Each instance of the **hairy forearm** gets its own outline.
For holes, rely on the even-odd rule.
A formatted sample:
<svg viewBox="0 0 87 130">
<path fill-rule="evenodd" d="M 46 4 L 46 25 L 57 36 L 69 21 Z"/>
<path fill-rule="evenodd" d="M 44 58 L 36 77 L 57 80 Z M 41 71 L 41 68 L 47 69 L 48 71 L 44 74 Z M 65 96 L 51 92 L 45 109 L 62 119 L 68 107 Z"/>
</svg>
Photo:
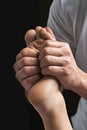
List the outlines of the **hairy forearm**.
<svg viewBox="0 0 87 130">
<path fill-rule="evenodd" d="M 80 70 L 79 79 L 77 86 L 73 87 L 72 86 L 72 91 L 76 92 L 78 94 L 82 97 L 86 99 L 87 99 L 87 73 L 84 72 Z"/>
</svg>

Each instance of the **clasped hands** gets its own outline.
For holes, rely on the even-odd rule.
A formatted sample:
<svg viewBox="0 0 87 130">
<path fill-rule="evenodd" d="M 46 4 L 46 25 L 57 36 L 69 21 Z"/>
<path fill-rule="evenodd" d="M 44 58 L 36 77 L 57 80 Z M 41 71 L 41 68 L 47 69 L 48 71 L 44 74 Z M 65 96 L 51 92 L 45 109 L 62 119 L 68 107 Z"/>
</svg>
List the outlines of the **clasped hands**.
<svg viewBox="0 0 87 130">
<path fill-rule="evenodd" d="M 54 80 L 57 85 L 57 89 L 60 89 L 61 87 L 60 82 L 67 90 L 68 88 L 70 89 L 74 87 L 79 80 L 80 79 L 76 80 L 79 76 L 79 70 L 76 64 L 72 53 L 68 43 L 57 41 L 50 27 L 47 27 L 43 28 L 39 26 L 37 26 L 35 30 L 33 29 L 28 30 L 25 35 L 25 41 L 27 45 L 27 47 L 26 47 L 19 52 L 16 57 L 16 61 L 14 65 L 14 70 L 15 68 L 16 75 L 15 75 L 17 79 L 20 83 L 25 89 L 28 98 L 30 101 L 30 99 L 29 95 L 34 95 L 33 97 L 35 97 L 35 95 L 33 94 L 29 94 L 31 90 L 34 88 L 35 84 L 40 82 L 41 83 L 40 86 L 43 86 L 45 85 L 42 79 L 48 77 L 49 80 L 51 77 L 50 84 L 51 85 L 48 85 L 48 81 L 46 87 L 46 88 L 50 88 L 48 86 L 53 86 L 52 92 L 53 91 L 56 85 L 52 85 L 51 83 L 51 79 L 52 81 Z M 43 89 L 41 94 L 44 94 L 44 91 L 47 89 L 44 89 L 45 88 L 44 86 Z M 37 95 L 39 96 L 39 91 L 36 91 L 38 93 Z M 40 90 L 40 88 L 39 86 L 39 90 Z M 36 99 L 38 98 L 34 98 Z M 52 96 L 52 93 L 51 94 Z"/>
<path fill-rule="evenodd" d="M 43 27 L 38 26 L 35 30 L 31 29 L 27 31 L 24 38 L 27 46 L 18 53 L 16 57 L 16 61 L 13 66 L 16 73 L 15 75 L 16 79 L 20 82 L 21 86 L 24 87 L 26 96 L 28 100 L 41 116 L 46 130 L 52 129 L 56 130 L 65 130 L 69 128 L 69 130 L 71 130 L 72 129 L 68 118 L 67 113 L 65 102 L 63 96 L 61 92 L 61 82 L 62 84 L 62 85 L 69 86 L 70 82 L 71 81 L 67 82 L 70 77 L 71 79 L 71 74 L 69 77 L 67 69 L 67 62 L 69 67 L 68 68 L 72 68 L 72 64 L 71 63 L 75 64 L 74 61 L 71 51 L 67 43 L 66 44 L 62 42 L 62 43 L 57 41 L 52 31 L 49 27 L 41 28 Z M 67 57 L 70 61 L 69 61 L 65 58 Z M 62 126 L 62 122 L 64 122 L 63 124 Z"/>
<path fill-rule="evenodd" d="M 37 58 L 38 62 L 37 64 L 39 68 L 40 73 L 39 76 L 40 79 L 36 81 L 32 88 L 30 85 L 31 90 L 27 92 L 26 90 L 26 95 L 28 99 L 29 101 L 30 99 L 31 104 L 35 106 L 35 105 L 42 106 L 40 105 L 48 106 L 44 104 L 47 104 L 51 103 L 50 102 L 49 99 L 49 97 L 52 97 L 52 93 L 56 95 L 57 89 L 59 90 L 57 91 L 62 91 L 62 88 L 59 81 L 57 80 L 55 76 L 47 74 L 46 76 L 42 74 L 43 68 L 42 70 L 43 66 L 42 67 L 43 63 L 41 63 L 41 59 L 43 59 L 43 56 L 44 52 L 42 55 L 41 52 L 42 50 L 43 52 L 44 44 L 49 47 L 49 45 L 48 40 L 55 41 L 56 41 L 56 39 L 52 31 L 49 27 L 41 28 L 43 27 L 39 26 L 34 30 L 32 29 L 26 32 L 25 36 L 25 40 L 28 47 L 34 49 L 37 54 Z M 47 50 L 45 50 L 45 53 L 46 53 Z M 53 99 L 51 98 L 50 98 L 51 101 Z M 48 47 L 47 49 L 49 49 Z M 55 90 L 55 94 L 54 92 Z M 35 96 L 36 94 L 36 98 Z M 46 103 L 48 102 L 50 103 Z M 55 88 L 52 88 L 53 87 Z"/>
<path fill-rule="evenodd" d="M 26 43 L 27 47 L 26 47 L 19 52 L 16 57 L 16 61 L 14 65 L 14 67 L 16 74 L 15 76 L 22 86 L 23 87 L 24 87 L 27 98 L 31 104 L 35 106 L 36 104 L 41 105 L 41 102 L 43 105 L 43 100 L 47 102 L 47 98 L 50 97 L 52 97 L 52 92 L 54 95 L 54 91 L 57 92 L 57 88 L 59 90 L 61 90 L 60 83 L 56 78 L 56 76 L 54 75 L 49 74 L 49 72 L 45 75 L 43 74 L 44 70 L 44 66 L 46 69 L 46 66 L 48 70 L 52 70 L 51 66 L 48 65 L 49 61 L 51 59 L 50 55 L 49 55 L 45 57 L 44 58 L 44 54 L 50 53 L 49 47 L 50 46 L 49 41 L 54 42 L 52 41 L 56 41 L 56 39 L 51 29 L 48 27 L 43 28 L 39 26 L 37 26 L 35 30 L 33 29 L 28 30 L 26 33 L 24 38 Z M 46 49 L 43 49 L 45 46 L 46 43 Z M 55 47 L 54 50 L 55 52 Z M 45 59 L 45 63 L 44 61 Z"/>
</svg>

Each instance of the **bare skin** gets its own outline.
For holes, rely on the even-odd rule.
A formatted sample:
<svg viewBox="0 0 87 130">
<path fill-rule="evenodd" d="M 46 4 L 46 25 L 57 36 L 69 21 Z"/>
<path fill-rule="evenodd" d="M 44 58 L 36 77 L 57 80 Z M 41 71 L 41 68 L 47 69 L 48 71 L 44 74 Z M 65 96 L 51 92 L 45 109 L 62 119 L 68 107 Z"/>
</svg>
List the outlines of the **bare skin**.
<svg viewBox="0 0 87 130">
<path fill-rule="evenodd" d="M 72 130 L 72 127 L 69 120 L 66 108 L 65 102 L 62 94 L 58 86 L 58 82 L 56 81 L 55 83 L 55 79 L 52 77 L 51 77 L 47 76 L 49 77 L 45 77 L 37 82 L 30 90 L 28 95 L 28 99 L 29 101 L 32 105 L 37 111 L 40 115 L 42 119 L 44 126 L 45 130 Z"/>
<path fill-rule="evenodd" d="M 43 121 L 44 126 L 45 130 L 67 130 L 65 129 L 69 130 L 73 130 L 72 129 L 67 113 L 65 102 L 61 92 L 60 83 L 56 80 L 54 76 L 46 76 L 42 78 L 35 84 L 33 86 L 27 94 L 26 92 L 26 95 L 29 101 L 38 112 L 40 115 Z M 35 47 L 35 49 L 38 49 L 40 51 L 41 46 L 42 44 L 39 44 L 40 46 L 37 45 L 39 41 L 42 42 L 43 43 L 44 39 L 50 39 L 56 41 L 55 40 L 53 36 L 53 39 L 51 39 L 49 35 L 45 34 L 45 30 L 42 29 L 41 32 L 42 30 L 43 41 L 39 40 L 40 41 L 37 40 L 36 42 L 32 42 L 32 44 L 28 44 L 30 42 L 26 39 L 30 39 L 29 36 L 30 36 L 29 33 L 31 34 L 31 31 L 26 34 L 25 37 L 27 45 L 27 46 L 31 47 Z M 37 27 L 37 34 L 38 34 L 37 39 L 39 38 L 40 40 L 41 36 L 38 33 L 39 27 L 38 29 Z M 34 39 L 33 37 L 32 39 Z"/>
<path fill-rule="evenodd" d="M 54 38 L 50 39 L 49 40 L 49 35 L 46 33 L 44 33 L 44 30 L 40 31 L 40 34 L 37 28 L 36 31 L 32 30 L 30 30 L 34 32 L 32 36 L 28 35 L 31 39 L 31 41 L 27 41 L 28 39 L 24 38 L 26 39 L 26 43 L 31 42 L 28 44 L 32 45 L 25 48 L 17 55 L 16 59 L 16 63 L 14 64 L 14 68 L 16 72 L 16 77 L 21 84 L 25 89 L 27 93 L 27 97 L 29 101 L 38 112 L 41 116 L 44 124 L 45 130 L 63 130 L 67 129 L 68 130 L 72 130 L 72 128 L 68 118 L 67 112 L 64 99 L 60 90 L 60 85 L 58 81 L 60 81 L 63 86 L 67 89 L 71 90 L 77 93 L 87 99 L 87 73 L 83 72 L 77 65 L 75 61 L 70 48 L 68 44 L 54 40 Z M 39 47 L 38 45 L 37 43 L 39 43 Z M 44 76 L 42 79 L 42 75 Z M 47 76 L 50 75 L 50 77 Z M 39 55 L 39 60 L 38 58 Z"/>
<path fill-rule="evenodd" d="M 86 100 L 87 98 L 87 73 L 81 70 L 77 65 L 70 48 L 69 44 L 67 43 L 56 41 L 49 40 L 45 41 L 41 49 L 39 56 L 41 71 L 41 72 L 44 76 L 49 75 L 55 76 L 61 83 L 65 89 L 71 90 L 75 92 L 79 95 L 85 98 Z"/>
<path fill-rule="evenodd" d="M 27 47 L 20 52 L 17 56 L 16 59 L 16 63 L 14 64 L 14 68 L 16 72 L 16 77 L 21 84 L 25 89 L 27 93 L 26 94 L 27 98 L 29 101 L 38 112 L 41 116 L 44 124 L 45 129 L 48 130 L 54 129 L 55 130 L 63 130 L 66 128 L 70 130 L 71 128 L 71 127 L 67 114 L 65 103 L 62 95 L 60 91 L 60 85 L 56 79 L 55 80 L 54 76 L 45 76 L 43 79 L 41 75 L 40 76 L 40 71 L 38 58 L 39 52 L 40 47 L 44 40 L 48 38 L 49 40 L 49 35 L 43 33 L 45 30 L 43 31 L 42 29 L 43 39 L 43 40 L 40 39 L 41 37 L 39 33 L 39 29 L 41 28 L 37 28 L 36 31 L 36 32 L 33 30 L 29 30 L 31 31 L 25 34 L 25 40 L 26 42 L 28 47 Z M 35 41 L 35 37 L 37 37 L 38 41 Z M 66 120 L 62 125 L 60 124 L 64 121 L 63 120 Z M 40 43 L 38 47 L 38 45 L 37 42 Z M 65 109 L 61 111 L 61 109 L 61 108 Z M 50 123 L 52 123 L 52 126 L 50 126 Z M 51 40 L 54 40 L 54 37 L 52 36 L 53 39 Z M 51 33 L 50 31 L 51 35 L 54 35 Z M 33 35 L 31 35 L 32 34 L 33 32 Z M 29 39 L 30 41 L 27 40 Z M 44 109 L 44 114 L 43 112 Z M 68 124 L 70 125 L 65 125 Z M 28 34 L 30 33 L 30 35 Z M 37 32 L 37 36 L 36 34 Z M 29 62 L 28 60 L 29 58 Z M 58 109 L 59 107 L 59 111 Z M 49 116 L 49 120 L 48 118 Z M 61 112 L 61 115 L 60 113 Z M 60 115 L 62 116 L 59 116 Z"/>
</svg>

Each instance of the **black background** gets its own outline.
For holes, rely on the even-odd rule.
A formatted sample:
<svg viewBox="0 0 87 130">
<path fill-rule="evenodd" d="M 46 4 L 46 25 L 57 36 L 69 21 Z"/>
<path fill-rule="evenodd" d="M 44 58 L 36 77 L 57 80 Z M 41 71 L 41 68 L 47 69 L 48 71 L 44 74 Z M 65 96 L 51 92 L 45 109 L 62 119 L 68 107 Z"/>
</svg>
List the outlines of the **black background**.
<svg viewBox="0 0 87 130">
<path fill-rule="evenodd" d="M 5 129 L 12 130 L 44 130 L 43 125 L 41 119 L 38 114 L 33 108 L 27 101 L 24 94 L 24 90 L 23 89 L 19 83 L 15 78 L 15 73 L 13 69 L 13 65 L 15 61 L 16 54 L 24 47 L 26 46 L 24 40 L 24 35 L 27 30 L 31 28 L 35 28 L 37 25 L 46 26 L 46 23 L 48 15 L 50 5 L 52 1 L 53 0 L 29 0 L 27 1 L 19 1 L 21 2 L 15 1 L 4 1 L 1 5 L 1 15 L 0 22 L 1 27 L 0 31 L 1 31 L 0 55 L 1 81 L 1 85 L 0 83 L 1 89 L 1 108 L 1 130 L 7 130 Z M 79 97 L 75 94 L 71 92 L 65 90 L 64 94 L 68 111 L 69 116 L 73 115 L 75 113 L 77 104 Z"/>
</svg>

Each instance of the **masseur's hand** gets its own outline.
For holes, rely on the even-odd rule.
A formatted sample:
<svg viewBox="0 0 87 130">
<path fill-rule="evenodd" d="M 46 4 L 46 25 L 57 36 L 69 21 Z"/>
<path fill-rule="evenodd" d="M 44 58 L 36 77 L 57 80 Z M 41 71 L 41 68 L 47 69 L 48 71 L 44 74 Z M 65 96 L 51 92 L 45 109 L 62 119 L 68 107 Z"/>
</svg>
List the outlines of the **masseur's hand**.
<svg viewBox="0 0 87 130">
<path fill-rule="evenodd" d="M 61 84 L 65 87 L 64 88 L 68 89 L 72 90 L 70 89 L 77 87 L 75 86 L 79 86 L 79 82 L 81 77 L 80 78 L 81 71 L 78 67 L 75 61 L 69 45 L 68 43 L 58 41 L 50 40 L 46 40 L 43 45 L 40 51 L 39 57 L 40 63 L 41 73 L 45 76 L 50 75 L 55 76 L 59 81 L 60 79 Z"/>
<path fill-rule="evenodd" d="M 17 80 L 19 81 L 22 86 L 23 87 L 24 87 L 27 92 L 28 92 L 31 87 L 41 78 L 40 69 L 38 56 L 39 54 L 39 50 L 43 43 L 45 39 L 49 39 L 51 36 L 53 40 L 54 39 L 55 39 L 54 35 L 52 33 L 51 29 L 47 27 L 46 26 L 45 33 L 43 31 L 42 27 L 38 26 L 34 29 L 30 29 L 26 32 L 24 37 L 27 47 L 26 47 L 19 52 L 16 57 L 16 62 L 15 60 L 14 66 L 13 66 L 16 73 L 15 75 Z M 47 34 L 46 32 L 47 30 Z"/>
<path fill-rule="evenodd" d="M 28 92 L 30 89 L 41 77 L 40 71 L 39 64 L 38 56 L 39 52 L 37 49 L 33 48 L 33 46 L 30 46 L 31 43 L 32 45 L 34 41 L 35 43 L 36 37 L 36 31 L 32 29 L 30 31 L 29 29 L 25 35 L 25 40 L 26 44 L 29 44 L 29 46 L 26 47 L 19 52 L 16 57 L 16 62 L 15 60 L 14 67 L 13 65 L 16 75 L 15 73 L 16 78 L 25 89 Z"/>
</svg>

